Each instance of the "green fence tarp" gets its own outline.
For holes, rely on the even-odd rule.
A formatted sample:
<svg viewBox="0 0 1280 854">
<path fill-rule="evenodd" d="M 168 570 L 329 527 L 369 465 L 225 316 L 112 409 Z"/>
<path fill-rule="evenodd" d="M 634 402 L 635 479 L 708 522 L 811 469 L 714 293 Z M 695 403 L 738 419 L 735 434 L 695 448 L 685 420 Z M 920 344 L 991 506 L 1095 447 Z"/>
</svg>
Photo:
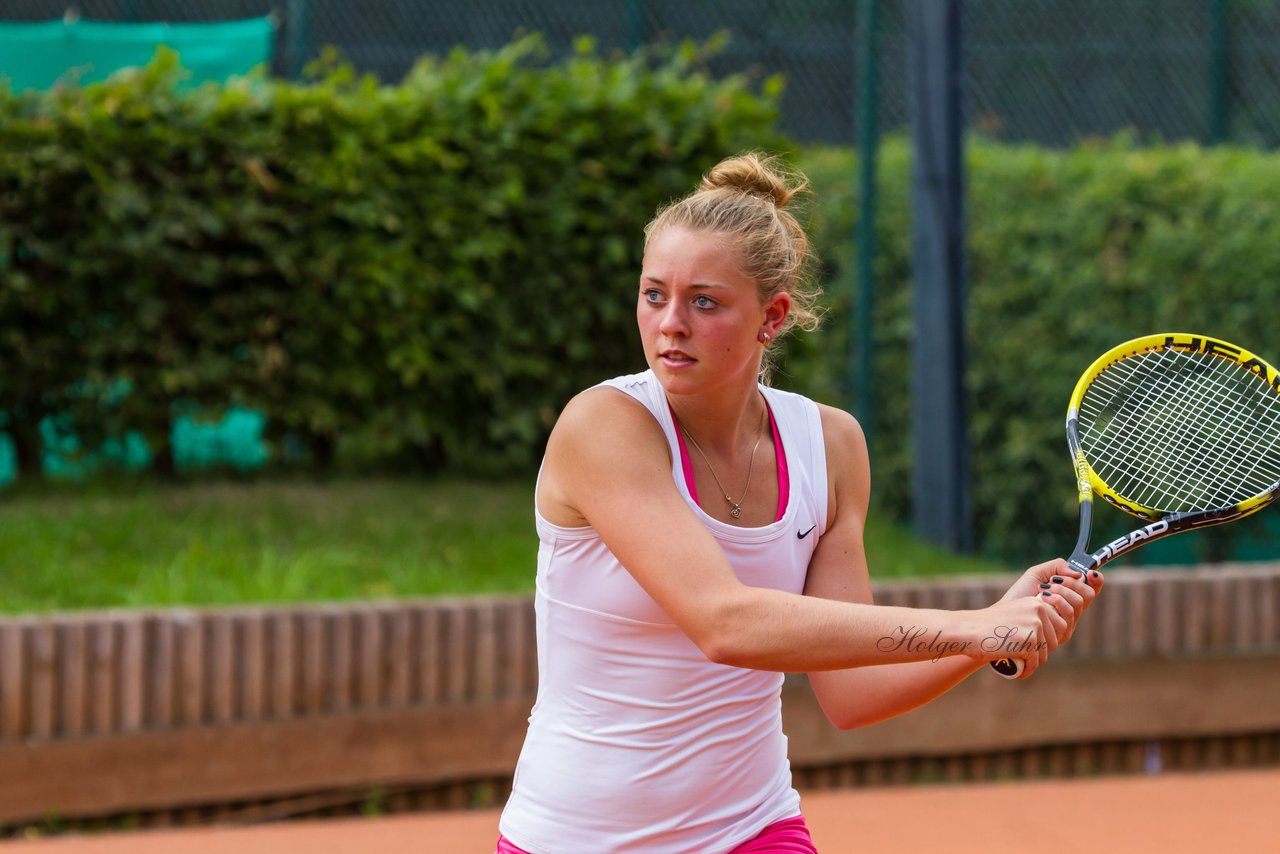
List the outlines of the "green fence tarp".
<svg viewBox="0 0 1280 854">
<path fill-rule="evenodd" d="M 276 36 L 271 17 L 249 19 L 206 23 L 125 23 L 77 19 L 36 22 L 0 21 L 0 79 L 6 79 L 13 91 L 50 89 L 60 82 L 91 82 L 103 80 L 119 69 L 146 65 L 159 45 L 168 45 L 179 54 L 183 67 L 191 72 L 190 85 L 242 75 L 272 59 Z"/>
</svg>

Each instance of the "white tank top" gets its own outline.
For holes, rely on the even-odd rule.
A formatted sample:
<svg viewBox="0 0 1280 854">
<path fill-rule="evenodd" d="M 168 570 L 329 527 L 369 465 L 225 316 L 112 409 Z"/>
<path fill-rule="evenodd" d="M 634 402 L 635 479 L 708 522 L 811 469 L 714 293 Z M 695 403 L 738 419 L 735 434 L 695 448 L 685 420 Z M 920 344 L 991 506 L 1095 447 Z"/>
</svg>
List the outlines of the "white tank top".
<svg viewBox="0 0 1280 854">
<path fill-rule="evenodd" d="M 537 696 L 500 830 L 513 844 L 533 854 L 604 854 L 618 851 L 651 854 L 714 854 L 729 851 L 773 823 L 799 814 L 799 797 L 793 788 L 781 718 L 782 674 L 711 663 L 618 561 L 591 527 L 565 528 L 551 524 L 535 510 L 539 547 L 535 604 L 539 680 Z M 692 501 L 683 474 L 675 429 L 662 386 L 650 371 L 605 382 L 642 402 L 661 425 L 671 449 L 673 477 L 682 495 L 722 546 L 738 577 L 746 584 L 802 593 L 809 560 L 827 522 L 827 474 L 820 418 L 816 404 L 798 395 L 761 386 L 775 420 L 789 468 L 790 492 L 782 518 L 762 528 L 738 528 L 713 519 Z"/>
</svg>

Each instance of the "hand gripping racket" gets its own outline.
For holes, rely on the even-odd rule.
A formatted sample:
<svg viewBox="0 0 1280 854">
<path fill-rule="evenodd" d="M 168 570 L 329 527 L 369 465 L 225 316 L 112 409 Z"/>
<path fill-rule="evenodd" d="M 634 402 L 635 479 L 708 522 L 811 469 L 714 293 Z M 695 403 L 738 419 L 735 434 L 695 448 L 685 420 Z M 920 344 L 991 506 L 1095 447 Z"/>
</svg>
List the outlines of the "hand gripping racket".
<svg viewBox="0 0 1280 854">
<path fill-rule="evenodd" d="M 1141 545 L 1180 532 L 1234 521 L 1268 506 L 1280 492 L 1280 372 L 1254 354 L 1219 339 L 1187 333 L 1163 333 L 1131 340 L 1100 356 L 1080 378 L 1070 400 L 1066 421 L 1067 444 L 1075 467 L 1079 501 L 1079 536 L 1068 564 L 1084 574 Z M 1091 552 L 1087 550 L 1095 494 L 1122 510 L 1149 523 Z M 990 663 L 1001 676 L 1016 678 L 1025 668 L 1021 659 L 1003 658 Z"/>
</svg>

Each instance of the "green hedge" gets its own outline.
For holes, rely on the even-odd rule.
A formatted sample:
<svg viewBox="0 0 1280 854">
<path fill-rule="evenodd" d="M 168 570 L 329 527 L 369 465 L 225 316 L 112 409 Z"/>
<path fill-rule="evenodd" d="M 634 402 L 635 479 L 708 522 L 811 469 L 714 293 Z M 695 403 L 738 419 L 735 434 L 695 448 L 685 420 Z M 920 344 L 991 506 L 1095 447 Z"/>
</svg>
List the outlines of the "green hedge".
<svg viewBox="0 0 1280 854">
<path fill-rule="evenodd" d="M 706 49 L 687 45 L 657 55 L 602 58 L 585 39 L 570 58 L 550 62 L 540 40 L 531 36 L 492 54 L 464 52 L 421 62 L 400 85 L 381 86 L 329 58 L 307 85 L 258 78 L 179 92 L 176 57 L 166 53 L 141 72 L 47 95 L 0 94 L 0 365 L 0 407 L 26 473 L 37 469 L 40 420 L 55 416 L 88 447 L 135 430 L 156 453 L 159 469 L 172 468 L 171 424 L 183 416 L 215 417 L 231 404 L 263 411 L 274 440 L 299 435 L 312 459 L 500 469 L 533 463 L 560 405 L 575 391 L 607 375 L 643 366 L 635 342 L 632 298 L 644 224 L 657 206 L 685 192 L 726 152 L 774 146 L 780 80 L 713 79 L 701 70 Z"/>
<path fill-rule="evenodd" d="M 534 38 L 499 51 L 427 60 L 397 86 L 380 86 L 331 61 L 310 84 L 255 79 L 175 95 L 175 60 L 164 55 L 142 73 L 44 96 L 0 94 L 0 403 L 3 425 L 30 457 L 40 420 L 58 415 L 87 445 L 138 430 L 163 463 L 174 420 L 242 405 L 264 413 L 280 460 L 283 436 L 299 436 L 311 460 L 504 470 L 531 465 L 562 403 L 582 386 L 643 365 L 634 330 L 633 298 L 643 225 L 658 205 L 687 191 L 702 171 L 729 152 L 787 146 L 773 131 L 779 83 L 710 79 L 692 47 L 664 57 L 598 57 L 587 43 L 569 59 L 550 63 Z M 1074 502 L 1061 438 L 1065 400 L 1079 372 L 1099 353 L 1125 338 L 1174 327 L 1219 334 L 1272 358 L 1267 309 L 1280 290 L 1280 155 L 1246 150 L 1139 144 L 1126 138 L 1052 152 L 974 139 L 969 148 L 969 386 L 977 526 L 985 551 L 1021 559 L 1061 553 L 1074 538 Z M 874 500 L 890 516 L 910 517 L 910 173 L 908 145 L 894 138 L 882 147 L 876 235 Z M 823 331 L 788 343 L 777 382 L 840 403 L 850 344 L 856 163 L 850 151 L 822 149 L 800 156 L 817 192 L 810 225 L 827 267 L 829 319 Z M 1192 539 L 1224 554 L 1224 540 L 1213 534 Z"/>
<path fill-rule="evenodd" d="M 974 501 L 978 538 L 987 552 L 1020 559 L 1040 559 L 1069 550 L 1076 534 L 1076 500 L 1064 438 L 1065 405 L 1078 376 L 1100 353 L 1129 338 L 1164 330 L 1200 331 L 1236 342 L 1275 361 L 1280 351 L 1270 327 L 1270 308 L 1280 296 L 1280 155 L 1271 152 L 1183 145 L 1141 147 L 1132 138 L 1089 142 L 1065 152 L 971 140 L 968 147 L 968 383 Z M 911 483 L 909 365 L 911 343 L 910 222 L 910 160 L 907 142 L 896 138 L 882 148 L 878 186 L 873 443 L 874 490 L 879 507 L 896 517 L 909 519 Z M 848 359 L 856 205 L 849 203 L 856 160 L 847 150 L 809 151 L 802 160 L 818 190 L 813 229 L 828 261 L 831 314 L 824 330 L 793 348 L 782 375 L 785 382 L 825 399 L 842 400 L 841 376 Z M 1203 559 L 1277 550 L 1262 517 L 1153 546 L 1139 554 L 1145 563 L 1190 550 Z M 1100 512 L 1098 540 L 1110 529 L 1133 527 L 1119 513 Z"/>
</svg>

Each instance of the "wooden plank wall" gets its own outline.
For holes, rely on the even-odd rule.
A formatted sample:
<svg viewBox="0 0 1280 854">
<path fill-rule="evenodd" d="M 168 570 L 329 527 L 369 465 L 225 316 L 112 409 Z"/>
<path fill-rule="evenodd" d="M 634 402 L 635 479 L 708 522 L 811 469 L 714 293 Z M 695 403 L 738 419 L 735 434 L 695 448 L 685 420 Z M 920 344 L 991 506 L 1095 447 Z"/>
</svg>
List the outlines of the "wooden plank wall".
<svg viewBox="0 0 1280 854">
<path fill-rule="evenodd" d="M 258 608 L 109 612 L 0 618 L 0 791 L 0 823 L 13 827 L 55 815 L 92 822 L 124 815 L 146 824 L 270 818 L 283 815 L 487 805 L 503 800 L 537 682 L 532 601 L 521 597 Z M 928 708 L 870 729 L 841 734 L 825 722 L 800 677 L 788 677 L 784 706 L 798 785 L 809 787 L 1119 772 L 1280 763 L 1280 567 L 1251 565 L 1185 570 L 1112 571 L 1106 591 L 1070 645 L 1035 679 L 1015 684 L 981 674 Z M 1001 594 L 1008 580 L 981 578 L 876 585 L 877 602 L 920 607 L 980 608 Z"/>
</svg>

